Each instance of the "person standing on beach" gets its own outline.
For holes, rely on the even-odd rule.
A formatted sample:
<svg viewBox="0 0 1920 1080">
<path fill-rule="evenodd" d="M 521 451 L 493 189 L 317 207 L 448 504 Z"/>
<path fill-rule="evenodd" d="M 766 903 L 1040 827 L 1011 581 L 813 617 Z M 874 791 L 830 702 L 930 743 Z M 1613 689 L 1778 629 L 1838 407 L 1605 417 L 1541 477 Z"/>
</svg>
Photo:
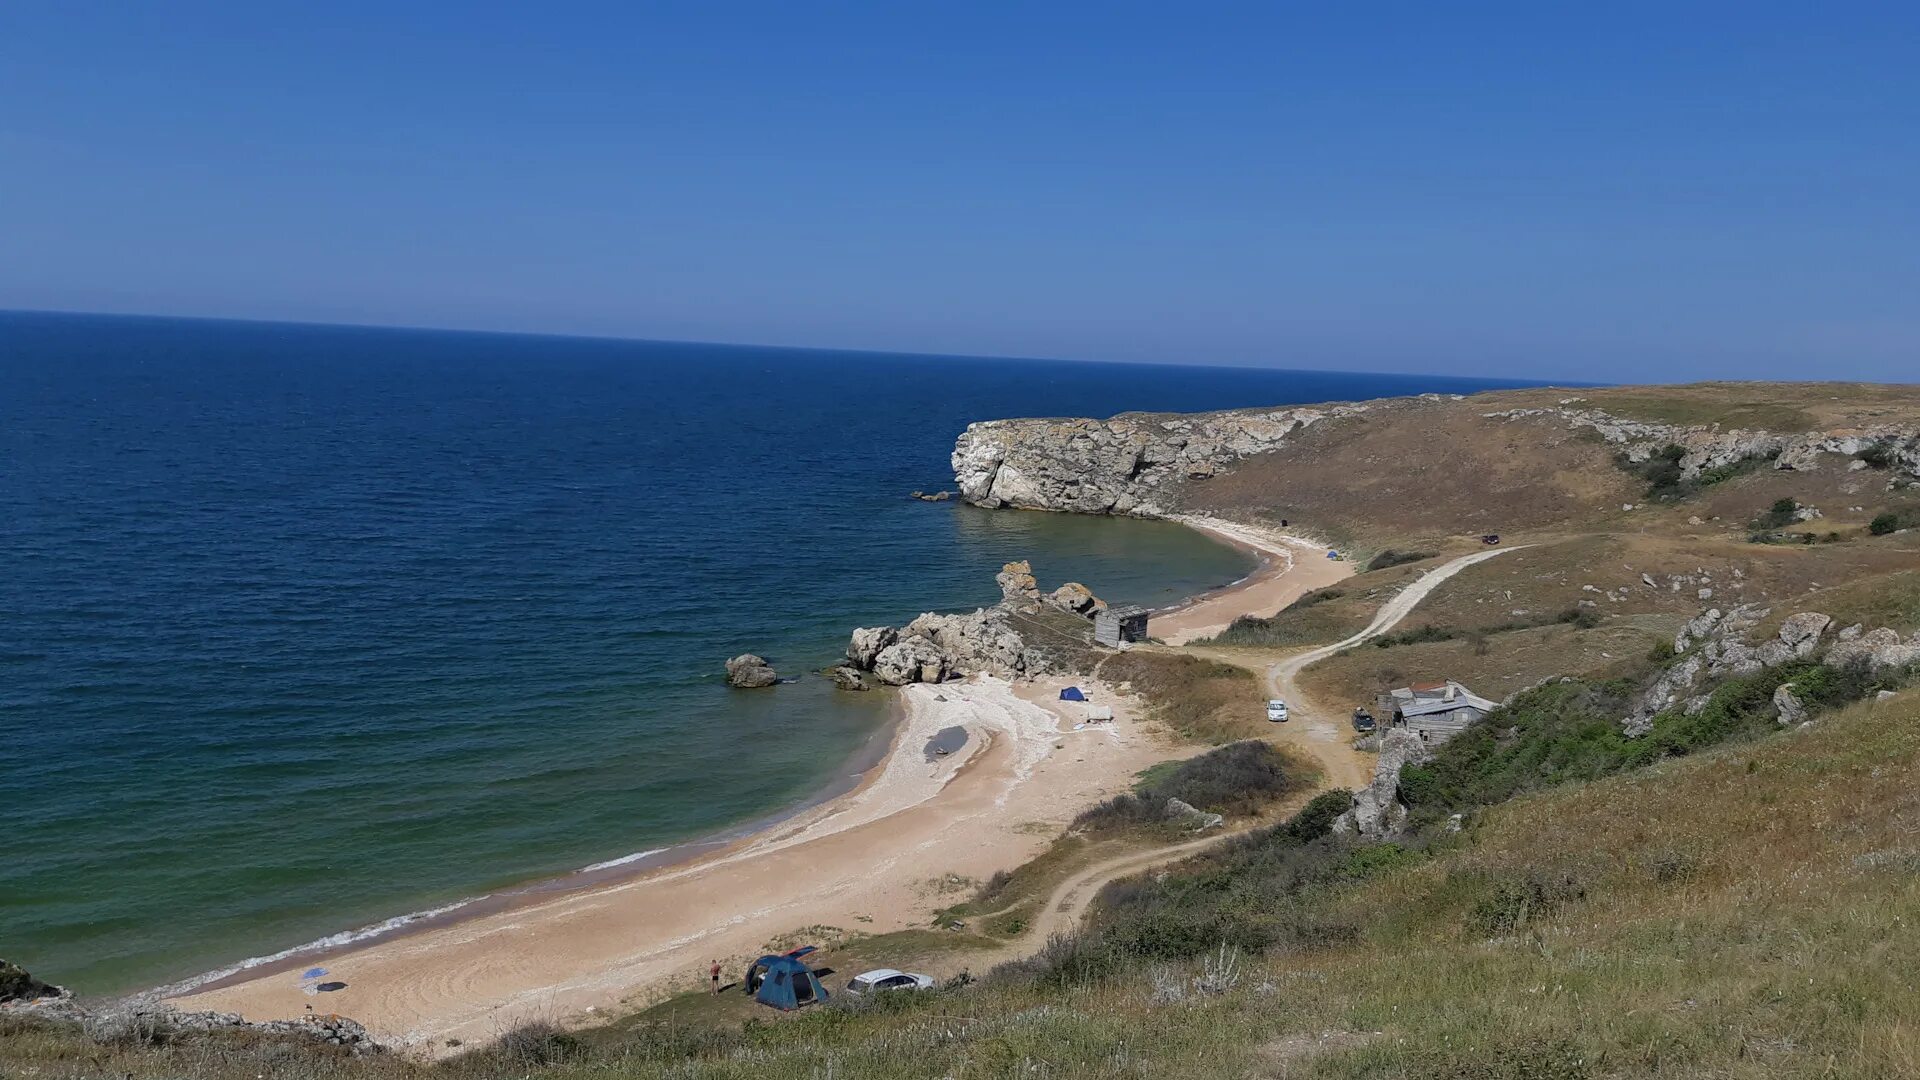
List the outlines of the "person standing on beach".
<svg viewBox="0 0 1920 1080">
<path fill-rule="evenodd" d="M 720 991 L 721 966 L 717 960 L 712 960 L 710 970 L 710 979 L 713 993 L 717 995 Z"/>
</svg>

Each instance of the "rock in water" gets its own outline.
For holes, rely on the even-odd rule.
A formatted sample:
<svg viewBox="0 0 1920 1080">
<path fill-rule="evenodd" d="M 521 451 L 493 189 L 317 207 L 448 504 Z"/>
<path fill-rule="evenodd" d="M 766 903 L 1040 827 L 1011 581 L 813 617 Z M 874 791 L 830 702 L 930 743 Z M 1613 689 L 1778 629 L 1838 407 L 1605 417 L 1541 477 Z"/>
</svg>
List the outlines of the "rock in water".
<svg viewBox="0 0 1920 1080">
<path fill-rule="evenodd" d="M 31 1001 L 44 998 L 63 998 L 69 995 L 66 990 L 35 978 L 19 965 L 0 958 L 0 1003 L 20 1001 Z"/>
<path fill-rule="evenodd" d="M 883 683 L 893 686 L 902 686 L 915 682 L 937 683 L 944 680 L 949 670 L 949 659 L 940 647 L 925 637 L 909 635 L 882 650 L 875 658 L 873 669 L 875 676 Z"/>
<path fill-rule="evenodd" d="M 727 680 L 730 685 L 737 688 L 759 688 L 774 685 L 778 680 L 777 674 L 764 658 L 754 654 L 743 654 L 726 661 Z"/>
<path fill-rule="evenodd" d="M 850 665 L 838 665 L 827 669 L 826 673 L 838 689 L 852 691 L 865 691 L 869 689 L 860 671 Z"/>
<path fill-rule="evenodd" d="M 1000 573 L 996 575 L 996 581 L 1001 589 L 1004 601 L 1032 601 L 1038 598 L 1037 581 L 1033 574 L 1030 562 L 1026 560 L 1006 563 Z"/>
<path fill-rule="evenodd" d="M 869 628 L 857 628 L 853 631 L 846 652 L 847 657 L 854 667 L 864 670 L 871 670 L 879 653 L 899 640 L 898 630 L 892 627 L 873 627 Z"/>
</svg>

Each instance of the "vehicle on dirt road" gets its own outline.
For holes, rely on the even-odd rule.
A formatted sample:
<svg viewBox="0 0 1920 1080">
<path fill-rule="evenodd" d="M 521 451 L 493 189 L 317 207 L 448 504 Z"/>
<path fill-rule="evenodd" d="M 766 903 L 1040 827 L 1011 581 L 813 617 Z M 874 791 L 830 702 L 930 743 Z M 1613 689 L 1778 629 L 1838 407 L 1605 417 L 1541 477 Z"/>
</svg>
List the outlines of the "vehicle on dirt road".
<svg viewBox="0 0 1920 1080">
<path fill-rule="evenodd" d="M 1287 704 L 1282 699 L 1270 699 L 1267 703 L 1267 719 L 1271 722 L 1284 723 L 1289 719 L 1289 712 Z"/>
<path fill-rule="evenodd" d="M 936 986 L 933 977 L 922 974 L 903 972 L 896 969 L 881 968 L 869 971 L 854 977 L 847 985 L 847 994 L 858 996 L 885 991 L 902 990 L 930 990 Z"/>
</svg>

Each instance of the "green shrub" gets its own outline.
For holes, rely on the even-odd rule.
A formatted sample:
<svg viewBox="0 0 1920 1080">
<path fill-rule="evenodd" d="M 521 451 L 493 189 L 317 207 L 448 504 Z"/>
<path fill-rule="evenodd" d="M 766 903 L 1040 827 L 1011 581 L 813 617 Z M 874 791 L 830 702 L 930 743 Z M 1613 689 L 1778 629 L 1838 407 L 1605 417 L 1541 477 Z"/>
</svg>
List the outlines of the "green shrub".
<svg viewBox="0 0 1920 1080">
<path fill-rule="evenodd" d="M 1374 556 L 1365 566 L 1365 571 L 1370 572 L 1402 565 L 1434 557 L 1436 553 L 1429 551 L 1385 549 Z"/>
<path fill-rule="evenodd" d="M 1865 448 L 1854 456 L 1871 468 L 1884 470 L 1892 466 L 1895 460 L 1895 446 L 1884 439 Z"/>
<path fill-rule="evenodd" d="M 1888 511 L 1876 515 L 1868 526 L 1870 534 L 1877 536 L 1888 535 L 1910 526 L 1917 515 Z"/>
<path fill-rule="evenodd" d="M 1150 769 L 1135 792 L 1118 795 L 1087 810 L 1075 819 L 1074 827 L 1095 831 L 1164 821 L 1166 801 L 1175 798 L 1206 811 L 1233 816 L 1252 815 L 1293 788 L 1281 754 L 1267 742 L 1250 740 L 1230 744 L 1176 764 L 1168 770 Z"/>
</svg>

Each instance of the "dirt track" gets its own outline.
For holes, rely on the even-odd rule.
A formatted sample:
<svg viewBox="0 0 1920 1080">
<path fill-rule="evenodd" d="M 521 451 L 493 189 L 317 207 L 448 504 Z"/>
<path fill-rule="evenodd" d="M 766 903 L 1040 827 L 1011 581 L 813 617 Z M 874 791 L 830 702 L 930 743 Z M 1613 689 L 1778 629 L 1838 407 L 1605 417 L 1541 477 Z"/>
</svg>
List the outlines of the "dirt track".
<svg viewBox="0 0 1920 1080">
<path fill-rule="evenodd" d="M 1319 765 L 1322 777 L 1314 790 L 1302 794 L 1290 808 L 1333 786 L 1357 789 L 1372 781 L 1373 755 L 1352 749 L 1344 706 L 1311 700 L 1301 692 L 1296 675 L 1313 663 L 1395 628 L 1438 586 L 1465 568 L 1521 547 L 1495 549 L 1453 559 L 1433 569 L 1384 604 L 1365 629 L 1341 641 L 1293 653 L 1270 664 L 1264 673 L 1270 695 L 1288 701 L 1292 718 L 1286 725 L 1276 725 L 1271 742 L 1296 750 Z M 1072 931 L 1095 895 L 1109 882 L 1181 860 L 1208 847 L 1261 826 L 1255 825 L 1168 847 L 1117 857 L 1080 870 L 1055 887 L 1029 931 L 1008 945 L 1018 955 L 1031 955 L 1054 934 Z M 1182 649 L 1187 652 L 1242 665 L 1247 658 L 1221 649 Z"/>
</svg>

